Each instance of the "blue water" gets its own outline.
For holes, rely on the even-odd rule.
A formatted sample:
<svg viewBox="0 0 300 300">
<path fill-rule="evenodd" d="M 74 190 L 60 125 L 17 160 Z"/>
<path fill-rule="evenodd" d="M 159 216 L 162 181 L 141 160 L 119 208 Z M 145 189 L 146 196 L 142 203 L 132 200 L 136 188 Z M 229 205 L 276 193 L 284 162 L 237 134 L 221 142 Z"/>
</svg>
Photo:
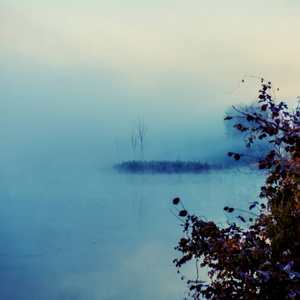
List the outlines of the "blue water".
<svg viewBox="0 0 300 300">
<path fill-rule="evenodd" d="M 169 209 L 176 213 L 171 201 L 175 197 L 180 197 L 188 210 L 194 213 L 219 222 L 225 222 L 227 217 L 223 209 L 226 204 L 247 209 L 249 201 L 254 201 L 264 180 L 262 174 L 254 172 L 236 171 L 216 172 L 194 175 L 129 175 L 119 174 L 109 169 L 100 169 L 96 167 L 75 165 L 71 167 L 54 167 L 52 173 L 49 165 L 44 171 L 26 170 L 5 174 L 1 176 L 0 231 L 0 299 L 44 299 L 114 300 L 143 299 L 179 300 L 186 296 L 187 289 L 185 284 L 177 273 L 172 261 L 180 255 L 173 249 L 182 235 L 182 228 L 178 219 L 173 216 Z M 193 266 L 187 266 L 185 270 L 188 274 L 193 274 Z"/>
</svg>

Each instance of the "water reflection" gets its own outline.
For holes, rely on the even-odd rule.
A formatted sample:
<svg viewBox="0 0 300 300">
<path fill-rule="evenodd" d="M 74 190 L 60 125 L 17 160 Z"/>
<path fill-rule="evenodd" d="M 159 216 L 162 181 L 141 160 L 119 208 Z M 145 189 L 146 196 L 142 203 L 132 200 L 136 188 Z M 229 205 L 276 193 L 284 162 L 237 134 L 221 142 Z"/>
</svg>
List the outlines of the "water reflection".
<svg viewBox="0 0 300 300">
<path fill-rule="evenodd" d="M 146 205 L 144 200 L 144 196 L 143 187 L 141 187 L 141 192 L 135 191 L 132 193 L 132 210 L 133 210 L 132 214 L 137 216 L 137 221 L 139 225 L 145 222 L 146 210 Z"/>
<path fill-rule="evenodd" d="M 1 203 L 0 234 L 0 263 L 2 271 L 0 277 L 1 299 L 98 299 L 166 299 L 182 299 L 186 290 L 185 286 L 172 263 L 177 254 L 173 249 L 182 235 L 178 220 L 170 212 L 171 200 L 178 196 L 183 200 L 187 209 L 212 220 L 226 221 L 226 217 L 222 209 L 224 205 L 236 205 L 245 209 L 250 201 L 254 201 L 263 179 L 252 173 L 223 172 L 194 175 L 126 175 L 113 172 L 109 170 L 101 173 L 97 170 L 74 170 L 56 175 L 55 184 L 51 180 L 45 181 L 38 178 L 26 177 L 35 182 L 31 187 L 28 180 L 20 181 L 18 185 L 7 180 L 6 184 L 7 190 L 2 192 Z"/>
</svg>

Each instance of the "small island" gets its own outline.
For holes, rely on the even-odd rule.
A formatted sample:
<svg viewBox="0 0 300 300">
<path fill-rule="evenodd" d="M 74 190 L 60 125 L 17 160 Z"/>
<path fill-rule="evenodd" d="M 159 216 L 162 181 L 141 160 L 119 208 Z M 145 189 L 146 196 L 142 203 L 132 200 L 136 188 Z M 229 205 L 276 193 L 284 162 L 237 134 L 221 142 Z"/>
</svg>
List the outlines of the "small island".
<svg viewBox="0 0 300 300">
<path fill-rule="evenodd" d="M 180 160 L 172 161 L 141 161 L 134 160 L 130 161 L 126 161 L 115 165 L 112 167 L 120 172 L 129 173 L 154 173 L 167 174 L 178 173 L 176 174 L 183 173 L 198 173 L 207 172 L 213 170 L 221 170 L 230 169 L 230 166 L 217 163 L 206 163 L 191 161 L 178 161 Z"/>
</svg>

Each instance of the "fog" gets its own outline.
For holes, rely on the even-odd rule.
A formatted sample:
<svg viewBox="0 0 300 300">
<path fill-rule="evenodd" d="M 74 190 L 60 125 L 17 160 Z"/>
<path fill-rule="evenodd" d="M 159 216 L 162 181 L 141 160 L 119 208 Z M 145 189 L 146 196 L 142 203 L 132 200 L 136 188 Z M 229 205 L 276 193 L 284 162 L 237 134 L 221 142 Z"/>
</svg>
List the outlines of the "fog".
<svg viewBox="0 0 300 300">
<path fill-rule="evenodd" d="M 161 86 L 154 90 L 141 91 L 120 86 L 118 80 L 113 81 L 104 74 L 97 72 L 77 70 L 68 73 L 56 72 L 46 69 L 32 71 L 27 69 L 18 68 L 12 73 L 7 72 L 6 76 L 2 78 L 1 100 L 1 136 L 2 154 L 9 155 L 4 160 L 12 159 L 18 165 L 26 164 L 30 156 L 38 164 L 40 159 L 46 168 L 61 162 L 80 163 L 83 159 L 85 164 L 92 159 L 98 166 L 104 163 L 108 166 L 118 160 L 126 160 L 134 158 L 130 143 L 132 131 L 132 124 L 139 118 L 144 119 L 148 128 L 149 138 L 148 149 L 145 150 L 147 159 L 159 159 L 164 157 L 170 159 L 201 159 L 201 154 L 210 153 L 212 149 L 208 149 L 215 139 L 224 137 L 223 118 L 225 105 L 219 105 L 207 91 L 200 92 L 200 87 L 191 91 L 190 84 L 183 82 L 177 86 Z"/>
<path fill-rule="evenodd" d="M 119 174 L 111 168 L 113 164 L 135 158 L 130 142 L 133 122 L 142 117 L 148 127 L 149 142 L 145 150 L 145 160 L 194 160 L 206 162 L 227 161 L 226 152 L 235 145 L 225 141 L 222 106 L 216 107 L 210 94 L 204 90 L 202 94 L 196 89 L 192 93 L 188 84 L 174 87 L 161 87 L 154 92 L 127 89 L 116 82 L 112 83 L 103 74 L 95 73 L 78 76 L 75 72 L 64 74 L 44 69 L 32 71 L 18 68 L 16 72 L 9 73 L 2 79 L 3 87 L 1 91 L 1 155 L 0 159 L 1 205 L 0 231 L 1 299 L 178 299 L 182 299 L 187 290 L 177 273 L 172 261 L 178 254 L 173 250 L 182 235 L 180 223 L 170 211 L 173 197 L 181 197 L 187 208 L 195 213 L 220 222 L 227 221 L 222 206 L 238 203 L 239 207 L 246 208 L 249 202 L 254 200 L 264 179 L 247 170 L 190 175 L 139 175 Z M 187 274 L 193 274 L 193 268 L 187 268 Z"/>
<path fill-rule="evenodd" d="M 0 299 L 88 299 L 92 300 L 139 299 L 182 299 L 186 294 L 186 288 L 172 262 L 179 255 L 173 250 L 182 235 L 180 221 L 171 213 L 173 197 L 180 197 L 188 210 L 218 222 L 226 222 L 227 218 L 222 206 L 229 205 L 247 208 L 249 202 L 254 201 L 264 180 L 264 175 L 239 166 L 233 170 L 190 175 L 138 175 L 117 173 L 111 166 L 118 163 L 138 158 L 131 145 L 132 127 L 139 119 L 146 123 L 148 142 L 144 150 L 144 160 L 174 160 L 229 163 L 226 153 L 243 147 L 243 142 L 228 138 L 225 134 L 224 115 L 227 107 L 239 103 L 248 103 L 256 99 L 261 76 L 273 82 L 280 100 L 297 103 L 299 76 L 298 68 L 299 50 L 298 35 L 299 31 L 298 2 L 291 1 L 283 8 L 282 1 L 273 1 L 272 5 L 255 1 L 240 4 L 233 0 L 208 2 L 202 1 L 183 2 L 155 1 L 150 4 L 134 1 L 88 1 L 73 3 L 67 0 L 46 2 L 31 0 L 2 0 L 1 4 L 0 33 L 0 233 Z M 184 269 L 185 274 L 192 277 L 194 271 L 192 266 Z"/>
</svg>

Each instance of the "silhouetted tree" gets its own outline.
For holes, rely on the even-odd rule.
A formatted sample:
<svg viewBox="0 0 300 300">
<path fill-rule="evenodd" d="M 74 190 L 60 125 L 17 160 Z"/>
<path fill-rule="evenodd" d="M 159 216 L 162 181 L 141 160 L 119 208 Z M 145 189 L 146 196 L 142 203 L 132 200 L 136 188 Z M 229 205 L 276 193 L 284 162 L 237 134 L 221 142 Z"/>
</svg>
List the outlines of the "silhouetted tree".
<svg viewBox="0 0 300 300">
<path fill-rule="evenodd" d="M 265 185 L 261 187 L 260 200 L 252 203 L 249 208 L 250 218 L 246 221 L 245 216 L 238 216 L 239 220 L 246 225 L 242 227 L 234 223 L 228 223 L 228 227 L 220 227 L 214 222 L 205 220 L 187 212 L 183 205 L 178 217 L 184 222 L 184 236 L 180 241 L 176 249 L 182 253 L 182 257 L 174 260 L 179 272 L 183 264 L 190 262 L 196 263 L 197 268 L 208 267 L 209 282 L 203 281 L 197 276 L 195 280 L 187 280 L 190 291 L 188 295 L 195 299 L 202 297 L 209 299 L 300 299 L 300 143 L 300 112 L 296 109 L 293 114 L 283 102 L 276 104 L 273 96 L 270 82 L 266 82 L 262 79 L 262 87 L 258 95 L 261 111 L 268 112 L 269 118 L 259 112 L 238 112 L 247 119 L 247 124 L 238 123 L 234 126 L 241 132 L 248 132 L 247 146 L 251 147 L 258 140 L 267 138 L 272 148 L 263 159 L 259 160 L 259 168 L 268 171 Z M 238 160 L 243 158 L 244 154 L 229 151 L 228 155 Z M 174 198 L 173 205 L 181 205 L 180 198 Z M 236 208 L 227 207 L 223 209 L 229 213 L 233 212 Z M 260 208 L 258 215 L 251 212 L 254 207 Z M 229 116 L 227 120 L 233 118 Z"/>
<path fill-rule="evenodd" d="M 145 149 L 148 144 L 148 127 L 144 119 L 137 118 L 139 119 L 137 121 L 133 123 L 132 127 L 131 144 L 131 145 L 133 149 L 135 158 L 136 158 L 136 154 L 137 146 L 139 149 L 139 159 L 144 160 L 144 153 Z"/>
</svg>

